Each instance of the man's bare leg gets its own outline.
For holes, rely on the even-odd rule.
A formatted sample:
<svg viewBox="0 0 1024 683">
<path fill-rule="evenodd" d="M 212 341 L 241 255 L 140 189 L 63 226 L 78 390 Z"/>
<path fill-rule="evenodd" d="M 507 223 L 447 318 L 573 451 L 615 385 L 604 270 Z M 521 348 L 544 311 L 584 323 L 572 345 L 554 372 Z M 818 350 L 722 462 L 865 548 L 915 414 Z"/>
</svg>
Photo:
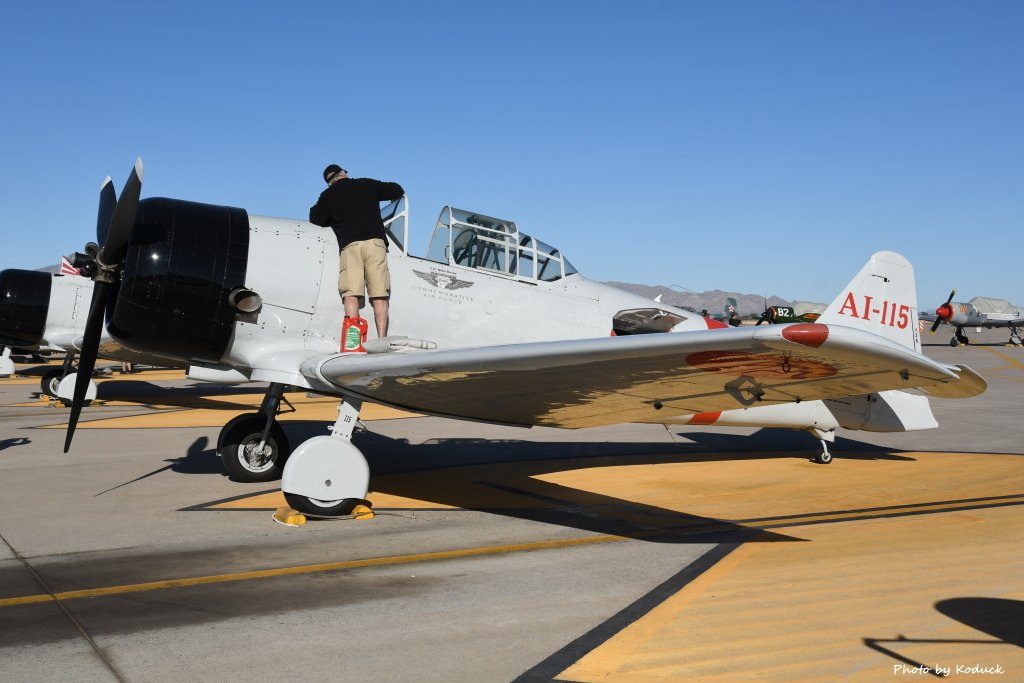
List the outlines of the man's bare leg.
<svg viewBox="0 0 1024 683">
<path fill-rule="evenodd" d="M 377 331 L 378 337 L 386 337 L 388 332 L 389 320 L 389 299 L 386 297 L 370 298 L 374 314 L 375 323 Z"/>
<path fill-rule="evenodd" d="M 345 296 L 343 299 L 345 317 L 359 317 L 360 309 L 360 297 L 356 296 Z"/>
</svg>

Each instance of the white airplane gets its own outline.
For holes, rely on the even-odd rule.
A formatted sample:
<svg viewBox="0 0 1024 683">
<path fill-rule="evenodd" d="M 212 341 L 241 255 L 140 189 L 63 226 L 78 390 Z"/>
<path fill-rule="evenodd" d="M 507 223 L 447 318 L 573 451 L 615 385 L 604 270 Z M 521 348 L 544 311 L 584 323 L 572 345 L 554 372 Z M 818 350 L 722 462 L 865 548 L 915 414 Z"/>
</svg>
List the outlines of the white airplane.
<svg viewBox="0 0 1024 683">
<path fill-rule="evenodd" d="M 975 297 L 968 302 L 952 302 L 957 290 L 953 289 L 946 302 L 936 309 L 934 314 L 923 314 L 922 318 L 933 323 L 930 332 L 935 333 L 940 324 L 945 323 L 955 327 L 955 332 L 949 343 L 953 347 L 969 344 L 969 339 L 964 331 L 964 327 L 989 328 L 1006 327 L 1011 331 L 1008 345 L 1021 346 L 1020 328 L 1024 326 L 1024 311 L 1005 300 L 982 297 Z"/>
<path fill-rule="evenodd" d="M 143 168 L 138 160 L 100 238 L 99 269 L 81 357 L 82 373 L 92 368 L 107 304 L 112 308 L 107 328 L 114 340 L 135 351 L 177 359 L 225 380 L 270 382 L 261 411 L 232 419 L 221 431 L 217 445 L 227 470 L 238 480 L 271 480 L 281 471 L 281 487 L 291 507 L 310 515 L 342 515 L 363 503 L 370 483 L 368 463 L 351 441 L 363 400 L 432 415 L 497 423 L 577 428 L 631 422 L 785 427 L 809 431 L 822 441 L 818 462 L 831 462 L 827 446 L 839 427 L 872 431 L 904 431 L 937 427 L 927 397 L 971 397 L 985 391 L 985 381 L 968 367 L 938 363 L 921 354 L 913 269 L 901 255 L 876 252 L 816 323 L 712 329 L 706 318 L 586 279 L 557 249 L 520 231 L 515 222 L 449 207 L 442 210 L 425 258 L 408 254 L 406 198 L 383 207 L 390 245 L 392 337 L 365 342 L 365 352 L 341 352 L 343 306 L 337 292 L 338 250 L 334 232 L 305 221 L 249 215 L 242 209 L 161 198 L 139 199 Z M 291 386 L 344 398 L 330 435 L 313 437 L 292 450 L 275 418 L 282 392 Z M 74 395 L 65 448 L 70 448 L 86 385 L 80 382 Z"/>
<path fill-rule="evenodd" d="M 0 364 L 0 376 L 14 375 L 14 364 L 10 357 L 12 347 L 35 352 L 66 354 L 62 367 L 48 370 L 41 378 L 41 392 L 57 398 L 59 384 L 66 376 L 73 375 L 72 362 L 81 342 L 85 325 L 85 315 L 93 287 L 92 279 L 78 275 L 68 275 L 18 269 L 6 269 L 0 272 L 0 340 L 5 346 Z M 73 377 L 66 386 L 66 398 L 70 399 L 74 381 Z M 95 384 L 91 382 L 88 394 L 89 401 L 95 397 Z"/>
<path fill-rule="evenodd" d="M 92 296 L 93 282 L 90 278 L 78 275 L 16 269 L 0 270 L 0 342 L 4 347 L 0 357 L 0 377 L 13 375 L 16 369 L 11 356 L 15 349 L 36 353 L 65 354 L 62 366 L 49 369 L 41 376 L 40 391 L 46 395 L 71 403 L 76 379 L 74 360 L 81 348 L 89 302 Z M 99 355 L 105 359 L 155 365 L 172 365 L 173 361 L 132 351 L 120 345 L 104 330 L 101 336 Z M 91 379 L 85 400 L 92 401 L 96 395 L 96 385 Z"/>
</svg>

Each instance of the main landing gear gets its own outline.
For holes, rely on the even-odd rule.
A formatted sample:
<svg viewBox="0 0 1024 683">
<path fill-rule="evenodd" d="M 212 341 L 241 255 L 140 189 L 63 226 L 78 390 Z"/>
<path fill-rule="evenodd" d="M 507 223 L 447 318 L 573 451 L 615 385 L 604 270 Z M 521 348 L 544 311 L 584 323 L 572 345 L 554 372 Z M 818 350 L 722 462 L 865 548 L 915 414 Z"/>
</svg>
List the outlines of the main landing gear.
<svg viewBox="0 0 1024 683">
<path fill-rule="evenodd" d="M 72 364 L 74 353 L 68 352 L 65 357 L 61 367 L 47 370 L 42 376 L 40 384 L 41 393 L 52 398 L 59 398 L 59 387 L 63 379 L 70 374 L 72 374 Z"/>
<path fill-rule="evenodd" d="M 64 406 L 70 406 L 73 400 L 75 386 L 77 379 L 77 369 L 73 365 L 74 353 L 68 351 L 60 368 L 52 368 L 42 375 L 40 384 L 41 394 L 59 400 Z M 90 378 L 83 404 L 88 405 L 97 397 L 97 384 Z"/>
<path fill-rule="evenodd" d="M 263 482 L 281 478 L 281 487 L 287 502 L 295 510 L 311 516 L 340 516 L 350 514 L 357 505 L 371 506 L 365 499 L 369 485 L 369 467 L 363 455 L 350 441 L 357 424 L 361 401 L 348 399 L 339 405 L 339 415 L 328 436 L 317 436 L 307 440 L 291 451 L 286 435 L 275 418 L 279 411 L 286 385 L 273 382 L 269 387 L 258 412 L 239 415 L 226 424 L 219 435 L 217 448 L 225 468 L 233 480 L 244 482 Z"/>
<path fill-rule="evenodd" d="M 813 457 L 813 461 L 819 464 L 831 464 L 833 457 L 828 448 L 828 443 L 835 440 L 835 430 L 823 431 L 815 428 L 811 428 L 807 430 L 816 437 L 820 442 L 822 447 L 822 451 Z"/>
<path fill-rule="evenodd" d="M 950 346 L 954 347 L 970 345 L 969 339 L 961 326 L 956 327 L 954 336 L 950 339 Z"/>
<path fill-rule="evenodd" d="M 284 464 L 290 452 L 287 436 L 276 420 L 286 385 L 272 382 L 258 412 L 239 415 L 228 422 L 222 429 L 218 438 L 217 450 L 230 477 L 236 481 L 245 482 L 264 482 L 278 479 L 282 475 Z"/>
<path fill-rule="evenodd" d="M 1013 346 L 1022 346 L 1022 341 L 1020 335 L 1018 326 L 1011 325 L 1010 328 L 1011 335 L 1009 339 L 1008 345 Z"/>
<path fill-rule="evenodd" d="M 369 467 L 363 455 L 350 441 L 357 423 L 362 401 L 347 400 L 339 405 L 339 415 L 329 436 L 318 436 L 305 441 L 292 453 L 284 467 L 281 487 L 288 505 L 300 512 L 313 516 L 338 516 L 350 514 L 357 505 L 371 506 L 365 499 L 369 484 Z"/>
</svg>

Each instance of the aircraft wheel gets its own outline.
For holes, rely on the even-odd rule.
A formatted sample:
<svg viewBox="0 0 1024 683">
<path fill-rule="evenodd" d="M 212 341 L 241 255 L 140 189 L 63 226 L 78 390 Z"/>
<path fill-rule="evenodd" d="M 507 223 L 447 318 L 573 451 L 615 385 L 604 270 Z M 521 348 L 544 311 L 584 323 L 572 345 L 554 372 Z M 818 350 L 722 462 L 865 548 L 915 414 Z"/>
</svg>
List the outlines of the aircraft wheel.
<svg viewBox="0 0 1024 683">
<path fill-rule="evenodd" d="M 292 508 L 300 512 L 311 515 L 332 516 L 342 516 L 351 514 L 356 506 L 365 502 L 361 499 L 351 498 L 329 501 L 320 500 L 292 493 L 284 492 L 285 499 Z"/>
<path fill-rule="evenodd" d="M 278 423 L 274 421 L 263 448 L 258 448 L 266 422 L 266 416 L 259 413 L 238 416 L 228 423 L 222 431 L 218 441 L 218 451 L 226 471 L 233 480 L 241 482 L 262 482 L 280 479 L 290 449 L 286 435 Z"/>
<path fill-rule="evenodd" d="M 62 368 L 53 368 L 44 373 L 41 379 L 40 385 L 42 394 L 55 398 L 59 397 L 57 391 L 64 374 Z"/>
<path fill-rule="evenodd" d="M 828 451 L 824 451 L 815 456 L 814 461 L 819 464 L 829 464 L 833 461 L 833 456 Z"/>
</svg>

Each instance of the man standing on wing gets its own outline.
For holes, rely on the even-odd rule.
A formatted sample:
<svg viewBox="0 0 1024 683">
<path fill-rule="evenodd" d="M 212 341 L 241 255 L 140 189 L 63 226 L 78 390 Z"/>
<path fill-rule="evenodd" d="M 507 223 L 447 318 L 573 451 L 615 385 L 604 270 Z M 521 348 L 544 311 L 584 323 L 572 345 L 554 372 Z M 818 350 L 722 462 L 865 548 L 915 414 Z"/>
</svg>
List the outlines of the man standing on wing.
<svg viewBox="0 0 1024 683">
<path fill-rule="evenodd" d="M 359 317 L 363 296 L 368 295 L 372 307 L 378 337 L 387 336 L 389 319 L 390 276 L 387 261 L 387 246 L 384 226 L 380 213 L 380 202 L 400 199 L 405 192 L 398 183 L 380 181 L 368 178 L 349 178 L 347 171 L 336 164 L 325 167 L 323 175 L 329 187 L 321 193 L 316 204 L 310 208 L 309 219 L 311 223 L 332 229 L 337 237 L 340 253 L 339 293 L 342 297 L 346 317 Z"/>
</svg>

